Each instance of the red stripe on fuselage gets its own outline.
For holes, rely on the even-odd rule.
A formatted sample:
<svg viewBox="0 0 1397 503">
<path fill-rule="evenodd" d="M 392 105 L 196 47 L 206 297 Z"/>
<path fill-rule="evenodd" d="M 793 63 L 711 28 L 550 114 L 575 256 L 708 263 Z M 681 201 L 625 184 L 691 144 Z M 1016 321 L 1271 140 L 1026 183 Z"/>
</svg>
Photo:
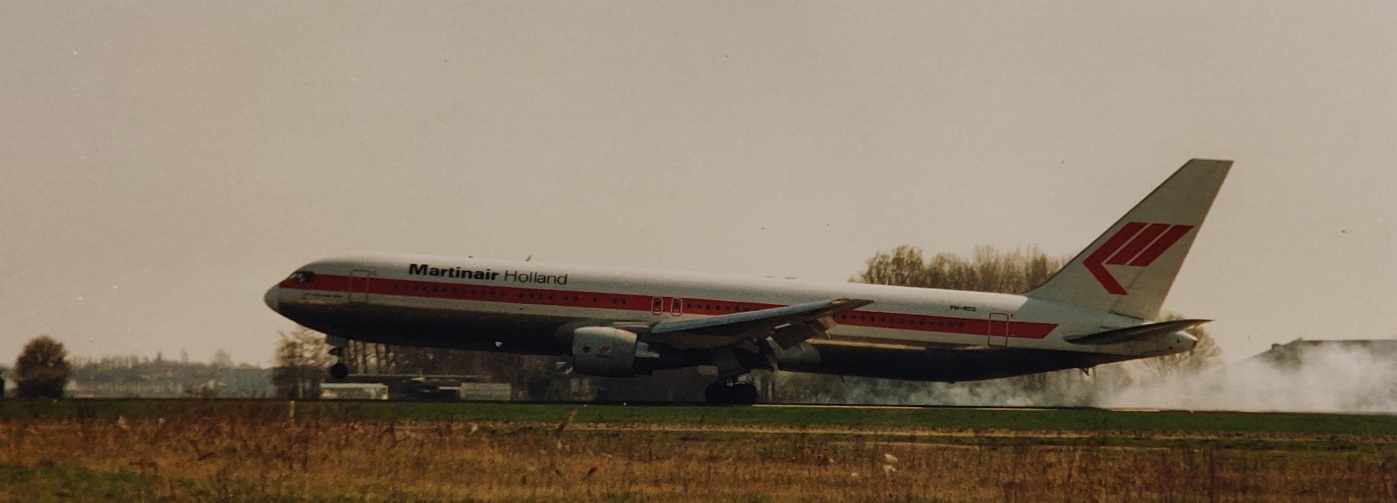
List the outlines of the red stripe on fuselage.
<svg viewBox="0 0 1397 503">
<path fill-rule="evenodd" d="M 431 281 L 373 278 L 364 283 L 364 278 L 317 274 L 312 284 L 289 279 L 279 283 L 280 288 L 346 293 L 351 283 L 357 289 L 351 293 L 517 304 L 636 311 L 654 316 L 654 299 L 661 299 L 661 316 L 671 317 L 674 297 L 536 288 L 529 288 Z M 919 315 L 856 310 L 837 315 L 834 320 L 841 325 L 971 335 L 986 335 L 989 331 L 988 319 Z M 713 316 L 781 307 L 775 304 L 707 299 L 682 298 L 682 314 Z M 1052 323 L 1012 321 L 1008 324 L 1008 337 L 1042 340 L 1058 326 Z"/>
</svg>

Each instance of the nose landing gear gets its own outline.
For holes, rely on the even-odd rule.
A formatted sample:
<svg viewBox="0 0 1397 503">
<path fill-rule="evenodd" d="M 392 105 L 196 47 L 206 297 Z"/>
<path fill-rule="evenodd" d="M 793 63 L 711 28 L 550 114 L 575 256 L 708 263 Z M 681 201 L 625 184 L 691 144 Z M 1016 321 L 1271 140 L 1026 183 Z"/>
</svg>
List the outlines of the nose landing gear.
<svg viewBox="0 0 1397 503">
<path fill-rule="evenodd" d="M 331 377 L 337 380 L 346 378 L 349 373 L 348 366 L 342 361 L 343 355 L 347 342 L 344 338 L 332 336 L 327 336 L 326 342 L 332 346 L 328 353 L 335 358 L 335 363 L 329 367 L 329 373 Z"/>
<path fill-rule="evenodd" d="M 342 362 L 337 362 L 330 366 L 329 371 L 331 377 L 337 380 L 346 378 L 348 376 L 349 372 L 347 365 Z"/>
</svg>

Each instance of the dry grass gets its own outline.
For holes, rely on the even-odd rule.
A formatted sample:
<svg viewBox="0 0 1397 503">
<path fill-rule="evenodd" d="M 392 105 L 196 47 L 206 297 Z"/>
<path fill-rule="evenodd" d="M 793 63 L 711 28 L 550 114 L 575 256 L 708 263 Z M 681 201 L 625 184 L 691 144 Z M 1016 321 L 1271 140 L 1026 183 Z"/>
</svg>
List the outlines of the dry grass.
<svg viewBox="0 0 1397 503">
<path fill-rule="evenodd" d="M 7 419 L 0 423 L 0 499 L 20 501 L 72 500 L 225 501 L 948 501 L 1034 502 L 1397 501 L 1397 457 L 1388 446 L 1339 451 L 1220 448 L 1209 443 L 1107 446 L 1089 437 L 1064 445 L 1049 445 L 1021 435 L 974 445 L 954 445 L 906 433 L 855 435 L 793 431 L 683 431 L 647 427 L 594 429 L 561 417 L 554 422 L 522 424 L 341 419 L 305 413 L 293 418 L 286 409 L 250 408 L 244 413 L 212 416 L 189 413 L 164 418 L 74 419 Z"/>
</svg>

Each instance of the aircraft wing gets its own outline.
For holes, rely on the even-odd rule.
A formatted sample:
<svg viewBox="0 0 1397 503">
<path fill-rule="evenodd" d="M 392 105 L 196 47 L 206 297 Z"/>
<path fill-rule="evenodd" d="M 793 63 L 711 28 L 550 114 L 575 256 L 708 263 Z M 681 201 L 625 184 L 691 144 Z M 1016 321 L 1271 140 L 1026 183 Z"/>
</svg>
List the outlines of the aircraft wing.
<svg viewBox="0 0 1397 503">
<path fill-rule="evenodd" d="M 834 324 L 832 317 L 837 314 L 871 304 L 871 300 L 840 298 L 831 300 L 695 319 L 660 322 L 651 327 L 650 334 L 657 335 L 680 333 L 721 336 L 751 335 L 770 335 L 785 349 L 811 337 L 822 334 Z"/>
<path fill-rule="evenodd" d="M 1156 336 L 1178 332 L 1211 321 L 1199 319 L 1182 319 L 1136 326 L 1093 333 L 1064 337 L 1065 341 L 1076 344 L 1091 345 L 1104 345 L 1129 342 L 1148 339 Z"/>
</svg>

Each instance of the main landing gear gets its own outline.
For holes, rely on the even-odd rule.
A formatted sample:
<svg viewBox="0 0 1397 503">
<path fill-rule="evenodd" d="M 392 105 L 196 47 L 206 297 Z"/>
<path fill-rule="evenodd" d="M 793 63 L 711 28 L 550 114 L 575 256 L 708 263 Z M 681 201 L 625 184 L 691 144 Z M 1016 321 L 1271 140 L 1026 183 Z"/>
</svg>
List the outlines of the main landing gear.
<svg viewBox="0 0 1397 503">
<path fill-rule="evenodd" d="M 758 398 L 758 390 L 754 384 L 747 382 L 739 382 L 735 377 L 720 380 L 706 388 L 705 395 L 708 403 L 718 405 L 747 405 L 754 404 Z"/>
<path fill-rule="evenodd" d="M 717 369 L 718 380 L 705 389 L 705 398 L 709 404 L 720 405 L 747 405 L 754 404 L 758 398 L 758 388 L 748 380 L 742 380 L 741 377 L 748 374 L 753 367 L 749 364 L 745 365 L 731 347 L 713 353 L 711 363 Z M 762 354 L 760 347 L 749 341 L 745 346 L 739 345 L 745 354 L 750 353 L 754 355 Z"/>
</svg>

